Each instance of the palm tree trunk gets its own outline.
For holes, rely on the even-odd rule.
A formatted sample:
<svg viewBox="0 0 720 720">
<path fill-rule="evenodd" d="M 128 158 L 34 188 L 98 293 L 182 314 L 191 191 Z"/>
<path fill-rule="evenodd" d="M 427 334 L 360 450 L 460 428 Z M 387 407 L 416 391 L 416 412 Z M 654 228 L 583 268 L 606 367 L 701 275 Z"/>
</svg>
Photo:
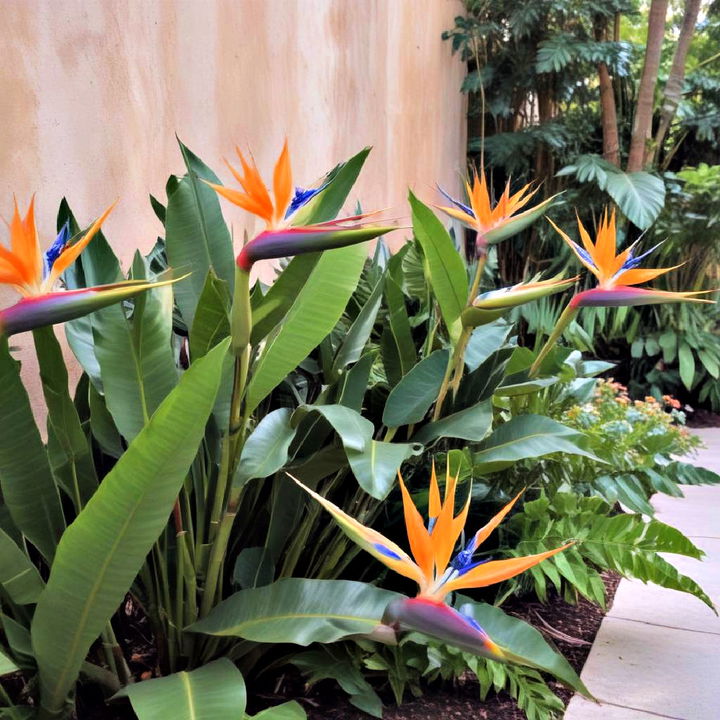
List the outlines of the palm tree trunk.
<svg viewBox="0 0 720 720">
<path fill-rule="evenodd" d="M 627 172 L 635 172 L 641 170 L 645 163 L 648 141 L 651 137 L 653 104 L 658 71 L 664 34 L 668 0 L 652 0 L 649 13 L 649 19 L 645 58 L 638 94 L 634 116 L 631 143 L 628 159 Z"/>
<path fill-rule="evenodd" d="M 603 145 L 603 158 L 614 165 L 619 167 L 620 163 L 619 156 L 619 140 L 617 116 L 615 96 L 612 79 L 607 65 L 602 61 L 598 66 Z M 600 42 L 607 41 L 608 29 L 608 23 L 607 18 L 603 17 L 597 19 L 595 26 L 595 39 Z"/>
<path fill-rule="evenodd" d="M 696 24 L 700 6 L 700 0 L 686 0 L 682 26 L 679 36 L 672 65 L 664 91 L 664 97 L 661 111 L 660 122 L 654 140 L 654 163 L 657 164 L 665 137 L 669 129 L 682 96 L 686 61 Z"/>
</svg>

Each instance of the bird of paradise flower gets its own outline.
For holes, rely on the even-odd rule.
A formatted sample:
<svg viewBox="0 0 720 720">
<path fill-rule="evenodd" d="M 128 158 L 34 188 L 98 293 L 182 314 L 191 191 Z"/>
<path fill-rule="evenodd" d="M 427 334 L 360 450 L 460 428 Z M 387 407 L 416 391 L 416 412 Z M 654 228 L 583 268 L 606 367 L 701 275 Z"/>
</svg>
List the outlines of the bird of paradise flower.
<svg viewBox="0 0 720 720">
<path fill-rule="evenodd" d="M 609 307 L 634 306 L 673 302 L 696 302 L 713 303 L 710 299 L 699 297 L 715 291 L 688 291 L 676 292 L 634 287 L 675 269 L 680 265 L 664 268 L 639 268 L 641 262 L 656 249 L 658 245 L 637 256 L 637 241 L 618 254 L 617 244 L 616 211 L 609 213 L 607 207 L 601 218 L 594 243 L 578 216 L 577 223 L 582 246 L 575 242 L 551 220 L 548 220 L 569 246 L 578 259 L 597 279 L 596 287 L 574 294 L 559 318 L 548 340 L 539 353 L 530 370 L 530 376 L 537 375 L 542 363 L 565 329 L 576 316 L 582 307 Z"/>
<path fill-rule="evenodd" d="M 411 554 L 379 532 L 364 525 L 322 496 L 294 478 L 295 482 L 327 510 L 350 539 L 393 571 L 416 582 L 419 589 L 417 597 L 396 599 L 386 609 L 383 622 L 399 629 L 416 630 L 457 646 L 496 660 L 509 660 L 513 655 L 493 641 L 474 619 L 460 613 L 445 602 L 447 595 L 461 589 L 478 588 L 501 582 L 519 574 L 567 548 L 571 543 L 539 554 L 498 560 L 473 560 L 477 550 L 510 511 L 520 495 L 508 503 L 457 552 L 456 546 L 465 526 L 470 504 L 470 495 L 459 513 L 455 515 L 455 497 L 458 478 L 447 471 L 444 495 L 442 501 L 434 465 L 430 481 L 427 525 L 423 520 L 400 474 L 399 482 L 402 495 L 404 518 Z"/>
<path fill-rule="evenodd" d="M 43 326 L 71 320 L 138 294 L 150 288 L 166 284 L 171 281 L 155 283 L 142 280 L 135 280 L 75 290 L 55 290 L 63 272 L 70 267 L 100 230 L 103 223 L 114 207 L 114 203 L 105 210 L 86 231 L 72 241 L 67 222 L 61 229 L 55 240 L 46 251 L 42 251 L 36 227 L 34 196 L 23 219 L 15 200 L 12 218 L 8 224 L 10 236 L 9 248 L 0 243 L 0 285 L 10 286 L 22 296 L 19 302 L 0 311 L 0 335 L 10 335 Z"/>
</svg>

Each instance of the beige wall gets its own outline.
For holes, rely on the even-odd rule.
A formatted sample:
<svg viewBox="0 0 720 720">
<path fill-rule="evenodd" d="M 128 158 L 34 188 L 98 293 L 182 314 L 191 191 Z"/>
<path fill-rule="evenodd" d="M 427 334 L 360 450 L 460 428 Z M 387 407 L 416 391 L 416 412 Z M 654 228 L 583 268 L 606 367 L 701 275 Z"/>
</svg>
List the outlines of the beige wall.
<svg viewBox="0 0 720 720">
<path fill-rule="evenodd" d="M 375 146 L 352 200 L 361 199 L 364 207 L 391 207 L 393 216 L 405 219 L 407 186 L 429 199 L 436 180 L 455 191 L 465 162 L 464 103 L 459 90 L 464 68 L 440 36 L 461 10 L 460 0 L 0 0 L 0 94 L 3 110 L 0 150 L 0 215 L 8 216 L 14 191 L 22 204 L 37 191 L 39 230 L 44 243 L 53 237 L 55 211 L 62 196 L 67 195 L 81 223 L 89 221 L 117 196 L 122 200 L 106 224 L 108 239 L 126 262 L 137 245 L 147 251 L 161 229 L 146 198 L 150 192 L 163 199 L 166 176 L 183 172 L 174 133 L 227 179 L 220 158 L 231 155 L 234 144 L 252 148 L 260 168 L 269 172 L 285 136 L 289 139 L 297 184 L 309 184 L 337 162 L 367 145 Z M 239 235 L 248 220 L 240 210 L 226 207 L 226 216 Z M 0 289 L 0 307 L 12 297 Z M 17 337 L 14 344 L 25 347 L 28 338 Z"/>
</svg>

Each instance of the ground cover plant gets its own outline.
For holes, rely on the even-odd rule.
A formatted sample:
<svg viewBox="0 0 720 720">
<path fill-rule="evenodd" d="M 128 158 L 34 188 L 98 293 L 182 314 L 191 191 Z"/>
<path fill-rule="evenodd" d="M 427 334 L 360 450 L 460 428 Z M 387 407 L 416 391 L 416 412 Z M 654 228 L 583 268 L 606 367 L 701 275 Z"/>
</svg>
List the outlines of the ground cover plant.
<svg viewBox="0 0 720 720">
<path fill-rule="evenodd" d="M 32 295 L 0 313 L 0 421 L 2 671 L 18 680 L 1 713 L 12 718 L 84 716 L 88 694 L 98 687 L 115 707 L 130 703 L 139 720 L 204 713 L 209 717 L 303 718 L 305 712 L 295 700 L 263 708 L 254 689 L 293 664 L 311 679 L 330 675 L 366 713 L 381 716 L 383 677 L 398 700 L 428 677 L 476 673 L 483 692 L 506 687 L 532 717 L 548 717 L 560 707 L 542 678 L 552 676 L 574 690 L 589 694 L 574 670 L 538 630 L 500 608 L 509 594 L 531 591 L 542 600 L 550 583 L 571 599 L 581 595 L 603 603 L 598 571 L 608 569 L 708 598 L 657 553 L 702 554 L 683 534 L 648 517 L 647 498 L 653 491 L 678 493 L 676 481 L 715 482 L 715 476 L 679 466 L 669 454 L 692 447 L 675 425 L 682 418 L 654 409 L 638 427 L 634 447 L 616 457 L 608 427 L 585 427 L 572 406 L 590 403 L 608 413 L 594 376 L 608 368 L 554 342 L 588 306 L 697 301 L 694 291 L 636 288 L 662 270 L 641 270 L 633 247 L 616 254 L 614 216 L 608 213 L 594 244 L 580 226 L 581 247 L 557 226 L 599 285 L 586 291 L 574 276 L 531 277 L 497 288 L 491 249 L 551 213 L 557 198 L 538 200 L 532 190 L 505 188 L 495 201 L 482 170 L 469 179 L 466 199 L 426 198 L 471 228 L 476 238 L 466 256 L 430 206 L 411 193 L 412 238 L 392 256 L 380 240 L 371 258 L 366 243 L 393 229 L 360 212 L 336 220 L 367 157 L 366 149 L 335 168 L 314 189 L 294 188 L 289 151 L 282 148 L 269 190 L 255 164 L 240 152 L 235 190 L 181 143 L 187 173 L 167 180 L 167 199 L 151 199 L 165 233 L 148 255 L 135 254 L 127 281 L 97 221 L 83 234 L 66 201 L 58 211 L 58 239 L 42 262 L 31 212 L 12 217 L 10 247 L 0 254 L 2 279 Z M 522 347 L 512 315 L 519 306 L 570 291 L 567 309 L 543 348 Z M 39 431 L 12 352 L 12 334 L 32 329 L 47 409 L 46 433 Z M 265 230 L 234 248 L 219 197 L 265 220 Z M 141 683 L 131 649 L 118 639 L 133 617 L 140 617 L 154 655 Z M 64 321 L 67 339 L 84 373 L 73 394 L 52 324 Z M 255 261 L 286 257 L 272 286 L 250 282 Z"/>
</svg>

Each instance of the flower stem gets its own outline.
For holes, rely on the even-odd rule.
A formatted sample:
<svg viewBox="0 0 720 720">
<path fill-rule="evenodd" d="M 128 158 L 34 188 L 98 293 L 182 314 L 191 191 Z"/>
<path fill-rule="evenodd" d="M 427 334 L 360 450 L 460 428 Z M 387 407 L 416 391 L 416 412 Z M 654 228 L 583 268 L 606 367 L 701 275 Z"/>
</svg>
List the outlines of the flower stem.
<svg viewBox="0 0 720 720">
<path fill-rule="evenodd" d="M 439 419 L 445 399 L 449 390 L 452 389 L 453 396 L 457 393 L 464 369 L 464 356 L 473 328 L 464 326 L 454 348 L 443 379 L 435 406 L 432 421 L 434 422 Z M 474 300 L 477 295 L 487 257 L 487 253 L 483 252 L 478 257 L 474 277 L 470 288 L 466 307 L 472 306 Z"/>
<path fill-rule="evenodd" d="M 564 331 L 576 316 L 580 309 L 569 303 L 564 309 L 547 341 L 540 351 L 529 371 L 529 377 L 532 378 L 536 377 L 539 371 L 541 364 L 559 339 Z"/>
</svg>

